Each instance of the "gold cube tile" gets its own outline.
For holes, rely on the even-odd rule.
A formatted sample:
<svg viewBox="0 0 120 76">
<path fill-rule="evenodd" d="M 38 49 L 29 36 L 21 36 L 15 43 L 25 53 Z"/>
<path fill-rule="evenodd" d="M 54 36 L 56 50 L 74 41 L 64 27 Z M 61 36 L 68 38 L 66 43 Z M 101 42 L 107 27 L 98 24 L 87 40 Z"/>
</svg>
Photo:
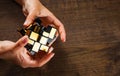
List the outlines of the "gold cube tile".
<svg viewBox="0 0 120 76">
<path fill-rule="evenodd" d="M 40 35 L 34 32 L 31 32 L 30 37 L 30 39 L 32 39 L 36 41 L 37 41 L 37 40 L 39 36 Z"/>
<path fill-rule="evenodd" d="M 30 39 L 28 41 L 29 44 L 33 45 L 34 43 L 34 41 Z"/>
<path fill-rule="evenodd" d="M 40 50 L 47 52 L 48 52 L 49 47 L 44 45 L 41 45 Z"/>
</svg>

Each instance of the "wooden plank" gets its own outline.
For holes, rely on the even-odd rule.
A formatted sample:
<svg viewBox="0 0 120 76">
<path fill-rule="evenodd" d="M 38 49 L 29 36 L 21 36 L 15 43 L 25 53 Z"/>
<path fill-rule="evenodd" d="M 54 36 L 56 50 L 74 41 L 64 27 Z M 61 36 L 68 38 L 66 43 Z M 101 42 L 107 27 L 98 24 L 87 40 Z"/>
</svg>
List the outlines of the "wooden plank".
<svg viewBox="0 0 120 76">
<path fill-rule="evenodd" d="M 17 66 L 12 65 L 7 63 L 3 61 L 1 61 L 0 66 L 1 64 L 0 68 L 4 68 L 0 70 L 0 76 L 11 76 L 9 75 L 16 76 L 46 76 L 119 76 L 120 74 L 120 24 L 120 0 L 41 0 L 42 3 L 48 8 L 62 21 L 65 26 L 67 34 L 67 42 L 63 43 L 58 39 L 54 45 L 55 48 L 54 51 L 56 54 L 54 58 L 51 61 L 41 68 L 33 69 L 23 69 Z M 0 30 L 0 39 L 3 40 L 7 39 L 10 40 L 15 41 L 19 38 L 20 38 L 16 32 L 17 25 L 22 25 L 25 19 L 21 11 L 21 8 L 13 2 L 9 0 L 1 0 L 0 3 L 0 11 L 1 9 L 0 16 L 0 25 L 1 23 Z"/>
</svg>

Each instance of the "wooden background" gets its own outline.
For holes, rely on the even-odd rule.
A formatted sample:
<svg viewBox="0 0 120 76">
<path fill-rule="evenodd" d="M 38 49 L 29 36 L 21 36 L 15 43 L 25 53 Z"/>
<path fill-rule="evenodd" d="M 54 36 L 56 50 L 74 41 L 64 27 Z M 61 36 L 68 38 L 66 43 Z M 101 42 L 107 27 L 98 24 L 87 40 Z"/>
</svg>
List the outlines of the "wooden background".
<svg viewBox="0 0 120 76">
<path fill-rule="evenodd" d="M 48 63 L 44 66 L 40 68 L 30 68 L 24 69 L 20 67 L 13 64 L 8 63 L 5 61 L 1 60 L 0 63 L 0 76 L 120 76 L 120 0 L 41 0 L 42 3 L 49 9 L 62 21 L 65 26 L 67 34 L 67 42 L 63 44 L 60 40 L 59 38 L 54 45 L 55 48 L 54 51 L 56 54 L 54 58 Z M 14 1 L 10 0 L 0 0 L 0 40 L 8 40 L 17 41 L 20 37 L 16 31 L 17 27 L 17 25 L 22 25 L 25 19 L 25 18 L 22 13 L 20 6 L 17 5 Z"/>
</svg>

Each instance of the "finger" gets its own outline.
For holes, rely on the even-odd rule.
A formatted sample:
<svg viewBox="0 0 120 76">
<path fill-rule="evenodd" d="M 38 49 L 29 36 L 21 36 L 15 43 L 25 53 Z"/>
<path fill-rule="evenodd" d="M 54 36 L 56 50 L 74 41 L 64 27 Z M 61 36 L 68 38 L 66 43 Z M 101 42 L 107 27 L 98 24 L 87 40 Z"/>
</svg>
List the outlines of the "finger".
<svg viewBox="0 0 120 76">
<path fill-rule="evenodd" d="M 66 33 L 64 27 L 64 26 L 54 15 L 50 15 L 52 16 L 40 17 L 43 23 L 43 24 L 48 25 L 48 24 L 52 24 L 56 27 L 57 27 L 58 30 L 60 35 L 61 40 L 64 42 L 66 41 Z"/>
<path fill-rule="evenodd" d="M 53 23 L 57 28 L 59 32 L 61 40 L 64 42 L 66 41 L 66 33 L 64 27 L 64 25 L 56 18 L 53 22 Z"/>
<path fill-rule="evenodd" d="M 34 67 L 40 67 L 47 63 L 54 55 L 54 53 L 49 53 L 51 54 L 47 54 L 41 59 L 42 58 L 36 59 L 31 59 L 33 60 L 29 59 L 31 60 L 28 59 L 30 58 L 26 59 L 27 60 L 25 65 L 25 62 L 22 66 L 23 68 Z"/>
<path fill-rule="evenodd" d="M 34 12 L 30 13 L 29 13 L 23 25 L 24 27 L 28 27 L 29 25 L 33 23 L 33 22 L 36 17 L 36 13 Z"/>
<path fill-rule="evenodd" d="M 52 47 L 51 46 L 48 52 L 48 55 L 50 53 L 55 49 Z"/>
<path fill-rule="evenodd" d="M 40 67 L 47 63 L 54 55 L 54 53 L 49 53 L 51 54 L 46 54 L 43 58 L 38 60 L 39 59 L 29 61 L 29 63 L 27 65 L 23 66 L 24 68 L 31 67 Z"/>
<path fill-rule="evenodd" d="M 40 67 L 47 63 L 47 62 L 51 60 L 51 58 L 56 54 L 52 53 L 48 53 L 50 54 L 47 54 L 41 59 L 40 60 L 38 63 L 37 67 Z"/>
<path fill-rule="evenodd" d="M 16 43 L 15 47 L 24 47 L 28 42 L 28 36 L 23 36 L 25 37 L 20 38 Z"/>
<path fill-rule="evenodd" d="M 25 17 L 29 14 L 26 8 L 21 9 L 23 10 L 23 15 L 24 13 Z"/>
</svg>

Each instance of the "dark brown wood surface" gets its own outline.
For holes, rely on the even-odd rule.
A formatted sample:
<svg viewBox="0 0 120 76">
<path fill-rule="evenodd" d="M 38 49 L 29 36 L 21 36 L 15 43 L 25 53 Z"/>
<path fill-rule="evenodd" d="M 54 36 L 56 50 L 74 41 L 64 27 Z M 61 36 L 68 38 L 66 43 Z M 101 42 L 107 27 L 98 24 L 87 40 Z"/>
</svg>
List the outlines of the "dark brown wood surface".
<svg viewBox="0 0 120 76">
<path fill-rule="evenodd" d="M 8 63 L 2 60 L 0 62 L 0 76 L 120 76 L 120 0 L 41 0 L 42 3 L 49 9 L 62 21 L 65 26 L 67 34 L 67 41 L 66 43 L 62 43 L 59 38 L 55 43 L 54 46 L 54 51 L 56 54 L 54 58 L 48 63 L 44 66 L 40 68 L 32 68 L 24 69 L 20 67 L 13 64 Z M 17 25 L 22 25 L 25 19 L 25 17 L 23 16 L 21 8 L 13 1 L 11 0 L 0 0 L 0 40 L 8 40 L 17 41 L 20 37 L 16 31 L 17 27 Z"/>
</svg>

